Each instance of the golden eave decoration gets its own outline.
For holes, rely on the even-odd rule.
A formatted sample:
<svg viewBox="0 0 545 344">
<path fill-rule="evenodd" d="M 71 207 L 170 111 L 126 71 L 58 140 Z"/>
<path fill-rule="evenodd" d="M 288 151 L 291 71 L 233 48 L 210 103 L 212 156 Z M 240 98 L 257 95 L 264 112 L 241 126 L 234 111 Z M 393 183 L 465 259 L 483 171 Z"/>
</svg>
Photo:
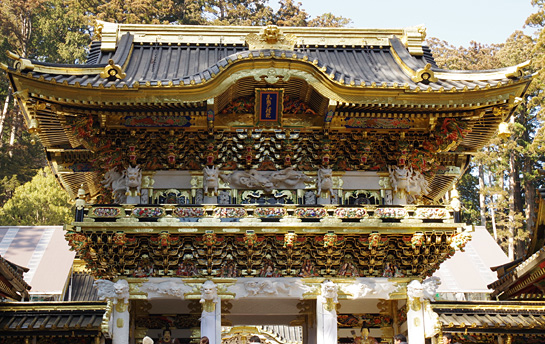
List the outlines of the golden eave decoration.
<svg viewBox="0 0 545 344">
<path fill-rule="evenodd" d="M 122 69 L 119 65 L 115 64 L 113 60 L 109 58 L 108 64 L 103 70 L 100 74 L 100 77 L 111 81 L 115 81 L 117 79 L 123 79 L 126 77 L 126 73 L 124 73 Z"/>
<path fill-rule="evenodd" d="M 435 77 L 434 73 L 431 69 L 431 64 L 427 63 L 424 68 L 420 69 L 415 72 L 415 75 L 412 76 L 412 81 L 417 82 L 429 83 L 430 82 L 437 82 L 438 79 Z"/>
<path fill-rule="evenodd" d="M 285 35 L 277 26 L 273 25 L 267 25 L 260 34 L 251 33 L 246 36 L 246 43 L 249 47 L 250 50 L 266 49 L 270 49 L 293 50 L 297 39 L 295 35 L 289 34 Z"/>
</svg>

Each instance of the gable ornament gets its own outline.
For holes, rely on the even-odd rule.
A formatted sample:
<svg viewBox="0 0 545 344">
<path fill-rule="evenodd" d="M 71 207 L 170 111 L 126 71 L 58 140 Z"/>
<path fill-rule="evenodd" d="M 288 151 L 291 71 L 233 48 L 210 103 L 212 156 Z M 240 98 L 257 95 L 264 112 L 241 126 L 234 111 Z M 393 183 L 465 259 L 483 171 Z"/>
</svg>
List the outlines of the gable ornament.
<svg viewBox="0 0 545 344">
<path fill-rule="evenodd" d="M 246 43 L 249 47 L 250 50 L 267 49 L 293 50 L 297 39 L 295 35 L 289 34 L 283 34 L 281 30 L 275 25 L 267 25 L 260 34 L 251 33 L 246 36 Z"/>
</svg>

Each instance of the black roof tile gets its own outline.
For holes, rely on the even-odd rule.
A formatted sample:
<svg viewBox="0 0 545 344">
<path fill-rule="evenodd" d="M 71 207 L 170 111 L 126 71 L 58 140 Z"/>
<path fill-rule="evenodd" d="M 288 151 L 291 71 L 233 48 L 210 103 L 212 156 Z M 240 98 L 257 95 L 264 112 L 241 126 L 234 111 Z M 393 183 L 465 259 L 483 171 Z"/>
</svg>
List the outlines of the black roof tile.
<svg viewBox="0 0 545 344">
<path fill-rule="evenodd" d="M 72 274 L 69 287 L 64 296 L 64 301 L 99 301 L 97 291 L 94 287 L 94 278 L 90 274 L 82 272 L 77 272 Z"/>
<path fill-rule="evenodd" d="M 39 302 L 37 303 L 4 303 L 0 309 L 0 326 L 1 332 L 5 335 L 22 335 L 26 332 L 34 335 L 45 334 L 53 336 L 57 336 L 70 334 L 85 335 L 96 335 L 100 333 L 102 320 L 104 314 L 106 310 L 106 302 L 72 302 L 68 303 L 64 302 Z"/>
<path fill-rule="evenodd" d="M 256 59 L 262 58 L 295 59 L 313 63 L 316 67 L 334 80 L 346 84 L 371 86 L 374 82 L 377 86 L 385 85 L 392 88 L 396 84 L 400 87 L 408 85 L 411 90 L 421 86 L 435 90 L 443 88 L 447 91 L 453 88 L 463 90 L 466 86 L 470 91 L 477 85 L 481 88 L 488 85 L 495 86 L 500 80 L 505 82 L 509 79 L 476 81 L 466 80 L 447 80 L 441 79 L 428 85 L 416 83 L 404 71 L 396 59 L 395 54 L 410 68 L 415 71 L 424 68 L 428 62 L 436 72 L 446 72 L 438 68 L 428 47 L 423 47 L 424 55 L 414 57 L 397 37 L 390 38 L 390 45 L 383 46 L 331 47 L 319 46 L 296 48 L 295 51 L 266 49 L 251 51 L 246 46 L 221 45 L 178 44 L 142 43 L 135 42 L 132 34 L 124 34 L 119 41 L 115 53 L 101 51 L 101 45 L 97 42 L 91 43 L 87 64 L 77 66 L 84 68 L 95 68 L 94 74 L 74 75 L 61 74 L 55 75 L 39 72 L 39 67 L 33 73 L 34 78 L 43 78 L 47 81 L 55 80 L 56 84 L 66 82 L 70 85 L 78 84 L 83 87 L 88 85 L 120 88 L 125 86 L 132 87 L 137 82 L 141 85 L 148 83 L 153 86 L 158 85 L 158 80 L 163 85 L 183 85 L 198 84 L 211 79 L 213 75 L 219 74 L 223 68 L 236 61 L 249 58 L 250 54 Z M 121 80 L 109 81 L 97 75 L 97 68 L 105 67 L 110 59 L 116 64 L 123 67 L 127 77 Z M 463 76 L 472 72 L 447 71 Z M 34 61 L 34 65 L 51 66 L 59 66 Z"/>
</svg>

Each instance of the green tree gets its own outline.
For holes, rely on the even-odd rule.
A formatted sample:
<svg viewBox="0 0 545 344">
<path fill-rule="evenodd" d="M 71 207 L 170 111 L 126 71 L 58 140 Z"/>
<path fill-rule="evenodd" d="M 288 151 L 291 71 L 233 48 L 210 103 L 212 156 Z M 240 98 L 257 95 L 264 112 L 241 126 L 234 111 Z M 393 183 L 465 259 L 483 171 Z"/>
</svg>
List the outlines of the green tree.
<svg viewBox="0 0 545 344">
<path fill-rule="evenodd" d="M 271 7 L 267 5 L 268 0 L 213 0 L 207 2 L 205 6 L 205 16 L 211 18 L 210 24 L 217 25 L 246 25 L 250 26 L 255 25 L 267 25 L 271 20 L 273 16 L 273 11 Z"/>
<path fill-rule="evenodd" d="M 296 3 L 292 0 L 282 0 L 278 2 L 280 6 L 278 10 L 274 15 L 271 23 L 280 26 L 288 26 L 295 27 L 308 26 L 308 20 L 310 16 L 305 10 L 301 8 L 302 4 L 300 2 Z"/>
<path fill-rule="evenodd" d="M 351 19 L 345 18 L 341 16 L 336 16 L 331 13 L 325 13 L 309 21 L 309 26 L 318 27 L 343 27 L 348 25 L 352 23 Z"/>
<path fill-rule="evenodd" d="M 66 192 L 60 187 L 55 178 L 49 169 L 40 169 L 30 182 L 24 184 L 16 188 L 13 197 L 7 201 L 0 210 L 0 225 L 60 225 L 71 222 L 72 218 L 72 204 Z"/>
<path fill-rule="evenodd" d="M 466 189 L 479 184 L 479 203 L 472 199 L 462 200 L 469 216 L 474 221 L 475 213 L 480 213 L 480 223 L 487 226 L 502 245 L 512 259 L 523 255 L 526 242 L 534 225 L 532 214 L 535 207 L 535 172 L 538 166 L 539 145 L 535 138 L 540 129 L 540 122 L 537 116 L 538 112 L 531 100 L 540 92 L 533 86 L 528 91 L 526 97 L 518 104 L 512 113 L 510 129 L 513 134 L 509 140 L 496 137 L 479 153 L 474 156 L 472 169 L 468 172 L 477 177 L 479 183 L 475 184 L 474 178 L 462 178 L 459 188 Z M 519 31 L 509 37 L 505 43 L 488 45 L 472 42 L 468 48 L 451 46 L 446 42 L 433 38 L 427 40 L 441 69 L 482 70 L 506 67 L 518 64 L 531 59 L 533 55 L 534 42 L 532 38 Z M 502 114 L 506 121 L 508 111 Z M 467 193 L 461 197 L 469 197 Z"/>
</svg>

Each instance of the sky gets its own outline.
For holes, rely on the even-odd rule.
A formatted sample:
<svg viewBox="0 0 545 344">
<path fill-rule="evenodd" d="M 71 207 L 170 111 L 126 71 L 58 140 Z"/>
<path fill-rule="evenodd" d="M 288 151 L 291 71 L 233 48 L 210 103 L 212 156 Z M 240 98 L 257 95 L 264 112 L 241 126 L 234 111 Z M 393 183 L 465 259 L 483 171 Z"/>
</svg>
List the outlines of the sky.
<svg viewBox="0 0 545 344">
<path fill-rule="evenodd" d="M 350 18 L 353 22 L 349 27 L 360 28 L 399 28 L 423 24 L 427 30 L 427 37 L 436 37 L 453 45 L 467 47 L 472 40 L 483 44 L 502 43 L 516 30 L 522 30 L 527 16 L 537 11 L 531 4 L 531 0 L 332 0 L 293 0 L 302 3 L 302 8 L 313 17 L 330 12 L 335 15 Z M 535 30 L 531 28 L 523 30 L 528 34 L 532 34 Z M 272 6 L 275 0 L 270 0 Z"/>
</svg>

